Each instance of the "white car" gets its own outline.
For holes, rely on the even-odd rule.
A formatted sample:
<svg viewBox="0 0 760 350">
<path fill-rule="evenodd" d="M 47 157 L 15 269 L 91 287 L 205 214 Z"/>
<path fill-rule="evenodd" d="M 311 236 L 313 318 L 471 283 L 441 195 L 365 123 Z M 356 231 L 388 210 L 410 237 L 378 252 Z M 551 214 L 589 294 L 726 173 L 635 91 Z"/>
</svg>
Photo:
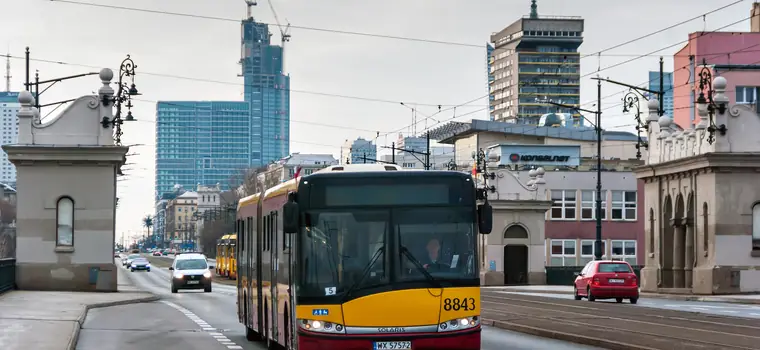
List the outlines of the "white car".
<svg viewBox="0 0 760 350">
<path fill-rule="evenodd" d="M 123 266 L 127 267 L 125 268 L 130 268 L 131 264 L 132 261 L 137 258 L 139 258 L 142 256 L 139 254 L 131 254 L 126 257 L 126 258 L 122 260 Z"/>
<path fill-rule="evenodd" d="M 172 265 L 169 269 L 171 271 L 170 282 L 172 293 L 177 293 L 179 289 L 203 289 L 207 293 L 212 292 L 212 278 L 211 269 L 204 254 L 195 253 L 177 254 Z"/>
</svg>

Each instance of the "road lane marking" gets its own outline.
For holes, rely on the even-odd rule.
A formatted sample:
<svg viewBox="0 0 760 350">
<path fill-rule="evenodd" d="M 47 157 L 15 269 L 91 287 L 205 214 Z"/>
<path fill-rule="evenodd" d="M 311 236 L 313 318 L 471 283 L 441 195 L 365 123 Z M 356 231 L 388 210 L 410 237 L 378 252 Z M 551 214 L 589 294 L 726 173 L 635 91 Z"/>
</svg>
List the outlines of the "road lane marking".
<svg viewBox="0 0 760 350">
<path fill-rule="evenodd" d="M 222 333 L 217 331 L 217 329 L 212 327 L 206 322 L 196 315 L 191 311 L 183 307 L 171 302 L 162 300 L 161 302 L 179 311 L 185 315 L 189 319 L 197 324 L 204 331 L 211 336 L 221 344 L 226 346 L 229 349 L 243 349 L 243 347 L 238 345 L 232 341 Z"/>
</svg>

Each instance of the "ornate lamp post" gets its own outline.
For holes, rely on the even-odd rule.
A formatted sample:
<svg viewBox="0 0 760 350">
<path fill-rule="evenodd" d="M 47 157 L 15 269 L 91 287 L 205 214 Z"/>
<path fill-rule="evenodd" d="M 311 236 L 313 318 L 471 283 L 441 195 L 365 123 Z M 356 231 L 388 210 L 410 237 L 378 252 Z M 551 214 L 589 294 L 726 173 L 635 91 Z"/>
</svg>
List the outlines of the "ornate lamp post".
<svg viewBox="0 0 760 350">
<path fill-rule="evenodd" d="M 727 128 L 725 124 L 716 125 L 715 120 L 715 114 L 716 110 L 721 116 L 727 111 L 727 100 L 724 95 L 716 101 L 713 96 L 715 92 L 713 89 L 713 79 L 711 71 L 707 66 L 706 61 L 703 60 L 703 66 L 699 74 L 699 86 L 700 92 L 696 102 L 700 116 L 707 114 L 708 120 L 701 120 L 698 128 L 707 130 L 707 142 L 712 145 L 715 141 L 715 133 L 719 132 L 722 137 L 726 134 Z M 707 96 L 704 95 L 707 91 Z"/>
<path fill-rule="evenodd" d="M 118 87 L 116 94 L 112 96 L 103 95 L 101 103 L 106 107 L 112 104 L 116 105 L 116 112 L 112 120 L 104 116 L 100 122 L 103 128 L 114 127 L 114 133 L 116 144 L 121 146 L 121 138 L 122 134 L 121 125 L 125 122 L 136 121 L 131 112 L 132 105 L 131 100 L 132 96 L 140 95 L 134 82 L 135 70 L 137 68 L 129 54 L 127 58 L 120 64 Z M 125 106 L 128 111 L 126 116 L 122 119 L 122 104 L 126 102 Z M 124 78 L 128 78 L 131 82 L 131 85 L 127 85 Z"/>
</svg>

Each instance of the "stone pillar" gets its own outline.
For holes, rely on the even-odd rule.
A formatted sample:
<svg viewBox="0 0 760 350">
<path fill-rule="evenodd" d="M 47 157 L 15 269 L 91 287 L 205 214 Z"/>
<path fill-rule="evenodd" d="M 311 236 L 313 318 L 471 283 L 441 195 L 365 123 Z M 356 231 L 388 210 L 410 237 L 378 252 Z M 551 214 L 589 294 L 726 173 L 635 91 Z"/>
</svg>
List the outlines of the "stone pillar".
<svg viewBox="0 0 760 350">
<path fill-rule="evenodd" d="M 693 288 L 693 270 L 695 258 L 695 238 L 693 220 L 687 218 L 685 225 L 685 255 L 684 264 L 685 288 Z"/>
<path fill-rule="evenodd" d="M 684 288 L 684 267 L 685 263 L 684 254 L 684 246 L 686 233 L 686 229 L 682 218 L 673 220 L 674 233 L 673 238 L 673 288 Z"/>
</svg>

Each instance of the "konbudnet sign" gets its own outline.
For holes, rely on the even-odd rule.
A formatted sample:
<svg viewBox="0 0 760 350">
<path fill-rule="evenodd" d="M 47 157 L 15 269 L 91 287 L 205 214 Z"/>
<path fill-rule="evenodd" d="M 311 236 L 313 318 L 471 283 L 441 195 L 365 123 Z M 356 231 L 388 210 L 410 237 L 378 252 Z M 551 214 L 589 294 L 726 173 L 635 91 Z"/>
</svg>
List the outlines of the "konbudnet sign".
<svg viewBox="0 0 760 350">
<path fill-rule="evenodd" d="M 527 145 L 505 144 L 489 147 L 488 151 L 499 156 L 498 165 L 512 165 L 561 166 L 578 166 L 580 163 L 580 145 Z"/>
</svg>

